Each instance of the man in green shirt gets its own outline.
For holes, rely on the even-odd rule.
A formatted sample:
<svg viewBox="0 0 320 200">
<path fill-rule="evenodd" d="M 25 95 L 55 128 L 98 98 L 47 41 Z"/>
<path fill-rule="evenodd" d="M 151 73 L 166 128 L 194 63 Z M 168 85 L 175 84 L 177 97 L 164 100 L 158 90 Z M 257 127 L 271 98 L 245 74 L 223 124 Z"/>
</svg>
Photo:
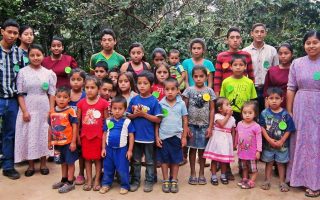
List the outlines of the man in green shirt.
<svg viewBox="0 0 320 200">
<path fill-rule="evenodd" d="M 104 29 L 101 34 L 101 41 L 102 51 L 91 56 L 90 62 L 90 66 L 93 70 L 94 68 L 96 63 L 100 61 L 104 61 L 108 63 L 108 70 L 110 70 L 114 68 L 116 68 L 120 69 L 120 68 L 125 61 L 125 57 L 115 51 L 114 48 L 117 42 L 115 34 L 113 30 L 111 29 Z"/>
</svg>

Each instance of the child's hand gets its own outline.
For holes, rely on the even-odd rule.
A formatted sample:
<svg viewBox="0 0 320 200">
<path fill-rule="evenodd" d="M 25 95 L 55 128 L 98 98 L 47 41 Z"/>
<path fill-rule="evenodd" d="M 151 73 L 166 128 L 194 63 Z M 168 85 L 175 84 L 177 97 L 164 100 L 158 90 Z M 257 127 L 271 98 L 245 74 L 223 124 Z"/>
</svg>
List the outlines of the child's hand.
<svg viewBox="0 0 320 200">
<path fill-rule="evenodd" d="M 212 135 L 212 129 L 208 128 L 206 131 L 205 137 L 208 138 L 210 138 Z"/>
<path fill-rule="evenodd" d="M 279 140 L 275 142 L 275 146 L 278 148 L 282 148 L 282 147 L 284 143 L 284 141 L 280 140 Z"/>
<path fill-rule="evenodd" d="M 160 148 L 162 148 L 162 142 L 160 138 L 158 136 L 156 139 L 156 146 Z"/>
<path fill-rule="evenodd" d="M 228 109 L 226 114 L 229 116 L 232 116 L 233 114 L 233 110 L 232 109 Z"/>
<path fill-rule="evenodd" d="M 132 151 L 127 151 L 126 156 L 126 158 L 130 161 L 132 157 Z"/>
<path fill-rule="evenodd" d="M 256 159 L 259 160 L 260 158 L 260 152 L 256 152 Z"/>
<path fill-rule="evenodd" d="M 101 156 L 104 157 L 106 156 L 106 150 L 104 148 L 101 152 Z"/>
<path fill-rule="evenodd" d="M 48 142 L 48 149 L 51 150 L 53 149 L 53 144 L 52 146 L 51 142 Z"/>
<path fill-rule="evenodd" d="M 135 114 L 136 117 L 143 117 L 147 114 L 145 112 L 139 109 L 136 109 Z"/>
<path fill-rule="evenodd" d="M 189 128 L 188 127 L 187 134 L 188 137 L 193 137 L 193 135 Z"/>
<path fill-rule="evenodd" d="M 77 136 L 77 145 L 80 146 L 81 146 L 81 140 L 79 136 Z"/>
<path fill-rule="evenodd" d="M 184 147 L 187 145 L 187 139 L 184 137 L 182 137 L 181 140 L 181 146 Z"/>
<path fill-rule="evenodd" d="M 28 122 L 32 119 L 31 118 L 30 114 L 26 111 L 27 112 L 23 112 L 23 120 L 24 122 Z"/>
<path fill-rule="evenodd" d="M 74 152 L 76 149 L 76 143 L 72 142 L 71 143 L 69 148 L 71 152 Z"/>
</svg>

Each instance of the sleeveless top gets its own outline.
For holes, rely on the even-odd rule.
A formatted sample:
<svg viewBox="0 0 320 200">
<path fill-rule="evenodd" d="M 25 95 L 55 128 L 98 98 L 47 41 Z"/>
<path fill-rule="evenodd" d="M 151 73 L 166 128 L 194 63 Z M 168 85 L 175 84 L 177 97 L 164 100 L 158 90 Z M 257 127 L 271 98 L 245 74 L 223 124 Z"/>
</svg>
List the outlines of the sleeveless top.
<svg viewBox="0 0 320 200">
<path fill-rule="evenodd" d="M 137 79 L 138 74 L 139 74 L 144 70 L 149 70 L 149 69 L 144 61 L 143 63 L 142 61 L 143 69 L 141 70 L 135 71 L 132 66 L 132 61 L 129 61 L 128 68 L 127 67 L 127 72 L 131 72 L 136 83 Z"/>
</svg>

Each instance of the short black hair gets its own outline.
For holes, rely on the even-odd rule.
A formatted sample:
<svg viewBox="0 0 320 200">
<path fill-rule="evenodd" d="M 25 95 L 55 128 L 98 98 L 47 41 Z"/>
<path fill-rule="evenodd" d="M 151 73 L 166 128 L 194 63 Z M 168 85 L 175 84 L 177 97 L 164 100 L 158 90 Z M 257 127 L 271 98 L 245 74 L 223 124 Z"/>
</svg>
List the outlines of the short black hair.
<svg viewBox="0 0 320 200">
<path fill-rule="evenodd" d="M 164 86 L 166 86 L 166 84 L 170 83 L 174 83 L 177 88 L 179 88 L 179 84 L 177 80 L 177 79 L 171 77 L 167 78 L 164 82 Z"/>
<path fill-rule="evenodd" d="M 319 32 L 315 30 L 310 30 L 312 31 L 308 31 L 304 36 L 303 41 L 303 45 L 305 45 L 306 41 L 311 37 L 315 36 L 319 41 L 320 39 L 320 32 Z"/>
<path fill-rule="evenodd" d="M 147 70 L 143 70 L 140 74 L 137 75 L 137 81 L 140 77 L 144 77 L 147 78 L 148 82 L 149 80 L 149 82 L 151 86 L 154 82 L 154 76 L 151 72 Z"/>
<path fill-rule="evenodd" d="M 231 32 L 239 32 L 237 33 L 241 34 L 241 32 L 239 28 L 235 27 L 233 27 L 229 28 L 229 30 L 227 32 L 227 38 L 229 38 Z"/>
<path fill-rule="evenodd" d="M 69 77 L 72 77 L 73 74 L 79 73 L 80 77 L 83 78 L 84 82 L 85 80 L 87 75 L 85 71 L 79 68 L 74 68 L 73 70 L 72 68 L 70 75 L 69 73 Z"/>
<path fill-rule="evenodd" d="M 230 64 L 232 65 L 235 61 L 235 60 L 240 59 L 244 62 L 245 65 L 247 65 L 246 56 L 239 54 L 234 54 L 232 57 Z"/>
<path fill-rule="evenodd" d="M 50 45 L 52 45 L 52 42 L 55 40 L 59 41 L 63 44 L 61 45 L 64 46 L 64 38 L 62 36 L 54 35 L 51 40 Z"/>
<path fill-rule="evenodd" d="M 206 75 L 204 76 L 208 76 L 207 68 L 206 68 L 202 65 L 197 65 L 193 67 L 192 72 L 192 77 L 194 75 L 195 71 L 200 70 Z"/>
<path fill-rule="evenodd" d="M 284 93 L 282 89 L 278 87 L 271 87 L 267 89 L 267 95 L 268 97 L 273 94 L 277 94 L 281 97 L 283 97 Z"/>
<path fill-rule="evenodd" d="M 252 25 L 251 31 L 254 31 L 254 29 L 260 26 L 264 28 L 264 30 L 267 30 L 266 25 L 262 23 L 256 23 Z"/>
<path fill-rule="evenodd" d="M 293 55 L 293 48 L 291 44 L 289 43 L 284 43 L 280 44 L 280 45 L 277 49 L 278 53 L 280 49 L 282 47 L 283 47 L 287 48 Z"/>
<path fill-rule="evenodd" d="M 45 57 L 45 52 L 43 48 L 40 44 L 31 44 L 28 49 L 28 55 L 29 55 L 31 50 L 34 49 L 36 49 L 42 52 L 42 53 Z"/>
<path fill-rule="evenodd" d="M 16 28 L 20 29 L 20 27 L 16 20 L 10 18 L 8 19 L 2 24 L 1 29 L 5 30 L 6 28 L 12 26 L 12 27 L 16 27 Z"/>
<path fill-rule="evenodd" d="M 58 87 L 56 90 L 56 96 L 59 92 L 60 93 L 64 92 L 68 94 L 69 98 L 71 95 L 71 89 L 70 88 L 65 86 L 60 86 L 62 87 Z"/>
<path fill-rule="evenodd" d="M 111 69 L 110 68 L 109 73 L 113 72 L 120 73 L 119 69 L 116 67 L 115 67 Z"/>
<path fill-rule="evenodd" d="M 167 54 L 165 50 L 162 48 L 158 47 L 154 49 L 152 53 L 152 61 L 154 59 L 157 53 L 161 54 L 164 58 L 165 60 L 167 58 Z"/>
<path fill-rule="evenodd" d="M 112 97 L 111 104 L 111 108 L 113 104 L 116 103 L 122 103 L 124 106 L 126 110 L 127 106 L 127 102 L 126 98 L 120 95 L 115 96 L 113 99 Z"/>
<path fill-rule="evenodd" d="M 109 78 L 106 77 L 102 79 L 101 82 L 101 86 L 103 86 L 103 84 L 108 83 L 106 84 L 111 84 L 112 86 L 112 91 L 115 91 L 116 88 L 115 87 L 112 80 Z"/>
<path fill-rule="evenodd" d="M 100 36 L 100 40 L 102 40 L 103 36 L 106 35 L 111 35 L 112 36 L 114 40 L 116 40 L 116 36 L 114 31 L 113 30 L 109 28 L 106 28 L 102 30 Z"/>
<path fill-rule="evenodd" d="M 179 55 L 180 57 L 180 53 L 179 50 L 175 49 L 171 49 L 173 50 L 170 50 L 168 56 L 170 56 L 170 55 L 175 53 Z"/>
<path fill-rule="evenodd" d="M 95 68 L 100 67 L 104 68 L 107 73 L 108 71 L 108 63 L 102 60 L 98 61 L 96 64 L 95 62 L 95 66 L 94 64 Z"/>
</svg>

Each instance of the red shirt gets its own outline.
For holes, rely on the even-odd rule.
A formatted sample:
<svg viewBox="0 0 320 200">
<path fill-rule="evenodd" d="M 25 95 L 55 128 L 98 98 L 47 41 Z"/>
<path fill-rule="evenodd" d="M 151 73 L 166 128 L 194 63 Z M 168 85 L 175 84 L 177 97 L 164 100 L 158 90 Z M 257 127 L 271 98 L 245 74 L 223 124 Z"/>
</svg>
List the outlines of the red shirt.
<svg viewBox="0 0 320 200">
<path fill-rule="evenodd" d="M 254 81 L 254 73 L 252 64 L 251 55 L 247 52 L 239 50 L 240 51 L 234 52 L 225 51 L 218 54 L 215 67 L 214 80 L 214 91 L 220 93 L 222 82 L 225 79 L 231 76 L 233 73 L 231 69 L 231 61 L 234 54 L 243 55 L 246 57 L 247 67 L 247 69 L 244 74 L 246 77 L 248 74 L 248 78 L 249 78 Z"/>
<path fill-rule="evenodd" d="M 156 97 L 158 100 L 159 101 L 165 96 L 164 89 L 165 91 L 164 85 L 160 84 L 153 84 L 152 88 L 152 92 L 157 92 L 159 93 L 159 97 L 158 98 Z"/>
<path fill-rule="evenodd" d="M 66 86 L 70 87 L 70 83 L 68 75 L 65 71 L 66 66 L 67 67 L 76 68 L 79 66 L 73 57 L 68 55 L 62 54 L 62 56 L 60 60 L 52 60 L 51 56 L 49 56 L 45 57 L 42 63 L 42 64 L 45 68 L 50 69 L 54 71 L 57 77 L 57 82 L 56 87 Z"/>
<path fill-rule="evenodd" d="M 89 105 L 87 102 L 86 98 L 83 99 L 78 102 L 77 106 L 81 111 L 81 120 L 82 124 L 81 131 L 81 137 L 87 137 L 88 141 L 96 137 L 101 138 L 102 138 L 103 132 L 104 111 L 108 109 L 109 103 L 104 99 L 100 97 L 99 96 L 99 100 L 93 105 Z"/>
</svg>

